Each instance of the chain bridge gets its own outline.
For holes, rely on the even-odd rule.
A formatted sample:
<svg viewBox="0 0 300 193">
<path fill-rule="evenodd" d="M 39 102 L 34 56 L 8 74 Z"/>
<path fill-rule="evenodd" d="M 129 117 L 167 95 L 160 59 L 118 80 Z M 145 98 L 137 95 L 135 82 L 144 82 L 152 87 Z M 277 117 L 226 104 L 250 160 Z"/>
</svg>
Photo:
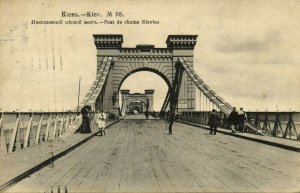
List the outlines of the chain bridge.
<svg viewBox="0 0 300 193">
<path fill-rule="evenodd" d="M 94 34 L 94 41 L 97 51 L 96 62 L 97 68 L 94 82 L 82 100 L 77 110 L 64 112 L 2 112 L 0 120 L 1 133 L 0 138 L 1 165 L 0 190 L 6 192 L 141 192 L 266 192 L 300 191 L 299 161 L 300 143 L 300 112 L 246 112 L 245 130 L 232 133 L 227 119 L 235 103 L 229 103 L 209 87 L 193 68 L 199 61 L 194 60 L 194 51 L 198 35 L 168 35 L 165 48 L 158 48 L 149 44 L 140 44 L 133 48 L 123 47 L 123 34 Z M 163 79 L 169 88 L 160 112 L 154 112 L 149 120 L 145 120 L 143 112 L 153 112 L 154 90 L 150 88 L 143 93 L 132 93 L 128 90 L 121 89 L 122 82 L 131 75 L 141 71 L 147 71 L 155 73 Z M 90 107 L 88 114 L 92 132 L 88 134 L 75 133 L 82 123 L 82 118 L 79 109 Z M 107 130 L 105 136 L 99 136 L 94 114 L 102 110 L 108 115 L 106 124 Z M 216 136 L 208 134 L 209 115 L 214 108 L 221 120 Z M 141 114 L 127 115 L 134 110 Z"/>
</svg>

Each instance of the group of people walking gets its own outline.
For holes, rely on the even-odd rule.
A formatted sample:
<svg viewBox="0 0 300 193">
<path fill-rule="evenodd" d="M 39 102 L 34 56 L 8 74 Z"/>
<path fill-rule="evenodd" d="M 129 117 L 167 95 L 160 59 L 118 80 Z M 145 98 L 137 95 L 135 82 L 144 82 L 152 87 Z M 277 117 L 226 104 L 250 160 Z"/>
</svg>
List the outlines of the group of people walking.
<svg viewBox="0 0 300 193">
<path fill-rule="evenodd" d="M 229 115 L 227 119 L 227 123 L 233 133 L 237 130 L 244 132 L 246 131 L 245 124 L 246 118 L 247 120 L 246 114 L 243 110 L 243 108 L 240 108 L 237 112 L 236 107 L 233 107 L 232 111 Z M 90 120 L 90 114 L 88 109 L 83 109 L 81 110 L 82 118 L 82 123 L 80 127 L 75 131 L 78 133 L 91 133 Z M 216 135 L 217 131 L 217 127 L 221 125 L 222 121 L 219 115 L 215 109 L 213 109 L 209 116 L 209 119 L 208 124 L 210 127 L 210 134 Z M 97 112 L 95 116 L 95 121 L 97 125 L 99 132 L 101 136 L 106 134 L 105 129 L 106 115 L 102 109 L 101 111 Z M 149 111 L 145 112 L 146 119 L 149 119 L 149 113 L 150 115 Z"/>
<path fill-rule="evenodd" d="M 237 130 L 244 132 L 246 131 L 245 124 L 246 118 L 247 120 L 246 114 L 241 107 L 239 111 L 236 110 L 236 107 L 233 107 L 233 109 L 231 113 L 229 115 L 227 119 L 227 123 L 233 133 Z M 209 119 L 208 124 L 210 127 L 210 134 L 216 135 L 217 131 L 217 127 L 220 126 L 222 121 L 219 115 L 216 111 L 217 110 L 213 109 L 209 116 Z"/>
<path fill-rule="evenodd" d="M 90 115 L 91 117 L 90 110 L 88 109 L 84 109 L 84 107 L 81 111 L 82 117 L 82 123 L 80 126 L 76 131 L 76 133 L 91 133 L 90 120 Z M 101 136 L 106 134 L 105 131 L 105 129 L 106 115 L 102 109 L 95 114 L 95 120 L 94 120 L 97 125 L 99 132 Z"/>
<path fill-rule="evenodd" d="M 243 108 L 239 108 L 241 109 L 237 111 L 235 106 L 233 109 L 231 113 L 229 115 L 227 121 L 228 124 L 233 133 L 237 130 L 242 131 L 240 132 L 244 132 L 246 131 L 245 124 L 246 118 L 247 120 L 246 114 L 243 110 Z"/>
</svg>

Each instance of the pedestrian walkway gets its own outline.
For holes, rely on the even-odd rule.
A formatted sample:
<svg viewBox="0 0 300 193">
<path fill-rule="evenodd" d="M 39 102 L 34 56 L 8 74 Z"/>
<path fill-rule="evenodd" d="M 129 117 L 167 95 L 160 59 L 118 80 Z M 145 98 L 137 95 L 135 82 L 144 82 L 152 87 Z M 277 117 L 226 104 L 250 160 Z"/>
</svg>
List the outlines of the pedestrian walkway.
<svg viewBox="0 0 300 193">
<path fill-rule="evenodd" d="M 299 153 L 223 134 L 209 135 L 207 130 L 184 124 L 174 123 L 173 128 L 173 135 L 168 135 L 163 120 L 135 120 L 123 120 L 110 127 L 105 137 L 94 137 L 71 152 L 55 161 L 53 168 L 45 167 L 6 190 L 10 193 L 25 192 L 50 192 L 51 189 L 56 190 L 60 187 L 62 193 L 66 187 L 67 192 L 149 192 L 300 192 Z"/>
<path fill-rule="evenodd" d="M 50 164 L 46 167 L 51 167 L 51 158 L 56 159 L 64 155 L 67 151 L 71 151 L 75 147 L 80 145 L 83 141 L 87 140 L 98 133 L 97 125 L 92 121 L 91 126 L 92 133 L 86 134 L 77 133 L 66 136 L 62 136 L 59 138 L 53 139 L 46 142 L 23 149 L 19 150 L 7 155 L 0 155 L 0 166 L 1 170 L 0 177 L 0 191 L 6 183 L 12 183 L 18 179 L 13 179 L 19 176 L 21 177 L 25 176 L 27 171 L 30 176 L 30 172 L 44 166 Z M 107 127 L 119 121 L 117 120 L 116 120 L 106 122 Z"/>
<path fill-rule="evenodd" d="M 258 135 L 247 133 L 238 132 L 232 133 L 232 131 L 228 129 L 220 128 L 218 128 L 218 132 L 229 135 L 245 139 L 273 146 L 290 150 L 298 152 L 300 152 L 300 141 L 280 138 L 275 137 Z M 203 128 L 209 130 L 209 127 L 210 126 L 197 123 L 193 123 L 185 121 L 179 120 L 181 121 L 177 121 L 177 122 Z"/>
</svg>

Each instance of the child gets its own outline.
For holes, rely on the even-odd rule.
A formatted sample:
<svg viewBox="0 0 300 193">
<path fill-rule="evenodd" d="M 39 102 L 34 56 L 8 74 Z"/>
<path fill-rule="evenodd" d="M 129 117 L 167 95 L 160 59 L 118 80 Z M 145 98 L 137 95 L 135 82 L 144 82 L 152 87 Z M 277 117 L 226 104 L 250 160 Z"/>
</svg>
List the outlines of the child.
<svg viewBox="0 0 300 193">
<path fill-rule="evenodd" d="M 99 114 L 98 112 L 97 115 L 97 123 L 99 131 L 101 136 L 104 135 L 105 135 L 105 127 L 106 115 L 103 111 L 102 109 Z"/>
</svg>

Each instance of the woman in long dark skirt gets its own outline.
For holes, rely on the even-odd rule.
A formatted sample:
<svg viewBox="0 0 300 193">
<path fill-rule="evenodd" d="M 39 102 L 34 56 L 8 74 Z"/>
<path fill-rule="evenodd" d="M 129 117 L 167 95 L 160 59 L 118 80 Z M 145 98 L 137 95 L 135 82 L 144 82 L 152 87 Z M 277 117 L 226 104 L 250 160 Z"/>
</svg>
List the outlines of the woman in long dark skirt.
<svg viewBox="0 0 300 193">
<path fill-rule="evenodd" d="M 82 119 L 82 123 L 80 127 L 78 128 L 77 132 L 80 133 L 91 133 L 90 123 L 89 116 L 89 106 L 86 106 L 81 109 Z"/>
<path fill-rule="evenodd" d="M 90 123 L 88 114 L 83 114 L 82 117 L 82 123 L 80 127 L 80 133 L 91 133 Z"/>
</svg>

